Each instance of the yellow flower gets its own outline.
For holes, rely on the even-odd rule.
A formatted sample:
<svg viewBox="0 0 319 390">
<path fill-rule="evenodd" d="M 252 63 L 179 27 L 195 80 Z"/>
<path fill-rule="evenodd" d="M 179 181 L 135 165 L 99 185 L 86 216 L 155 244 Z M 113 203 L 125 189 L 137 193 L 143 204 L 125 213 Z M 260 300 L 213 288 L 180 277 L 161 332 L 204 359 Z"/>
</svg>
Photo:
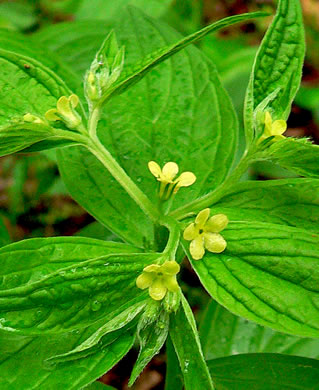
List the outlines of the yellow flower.
<svg viewBox="0 0 319 390">
<path fill-rule="evenodd" d="M 164 165 L 162 170 L 156 162 L 150 161 L 148 165 L 150 172 L 161 182 L 159 194 L 160 198 L 166 200 L 170 197 L 172 193 L 176 194 L 180 187 L 187 187 L 193 184 L 196 180 L 196 176 L 191 172 L 184 172 L 179 176 L 175 180 L 176 174 L 177 176 L 179 170 L 178 165 L 174 162 L 169 162 Z"/>
<path fill-rule="evenodd" d="M 165 296 L 168 291 L 175 292 L 179 292 L 179 286 L 176 279 L 176 275 L 180 270 L 180 266 L 174 261 L 166 261 L 163 265 L 154 264 L 150 265 L 144 268 L 143 273 L 139 275 L 136 281 L 137 288 L 144 289 L 149 288 L 149 295 L 155 300 L 162 300 Z"/>
<path fill-rule="evenodd" d="M 206 248 L 209 252 L 220 253 L 226 249 L 227 244 L 224 238 L 218 233 L 225 229 L 229 222 L 227 216 L 223 214 L 218 214 L 209 218 L 210 213 L 210 209 L 207 208 L 198 213 L 194 223 L 191 223 L 184 231 L 183 236 L 185 240 L 191 241 L 190 246 L 190 252 L 194 260 L 199 260 L 204 256 Z"/>
<path fill-rule="evenodd" d="M 57 108 L 51 109 L 46 112 L 45 116 L 48 121 L 56 121 L 61 120 L 66 123 L 67 126 L 72 129 L 76 128 L 81 122 L 81 118 L 75 110 L 79 102 L 79 99 L 77 95 L 74 94 L 69 97 L 63 96 L 57 101 Z"/>
<path fill-rule="evenodd" d="M 265 126 L 264 132 L 260 138 L 259 142 L 261 142 L 266 139 L 272 136 L 276 137 L 274 138 L 276 139 L 285 138 L 282 134 L 286 131 L 287 127 L 287 124 L 285 120 L 275 120 L 273 123 L 271 115 L 268 111 L 266 111 L 264 120 Z"/>
</svg>

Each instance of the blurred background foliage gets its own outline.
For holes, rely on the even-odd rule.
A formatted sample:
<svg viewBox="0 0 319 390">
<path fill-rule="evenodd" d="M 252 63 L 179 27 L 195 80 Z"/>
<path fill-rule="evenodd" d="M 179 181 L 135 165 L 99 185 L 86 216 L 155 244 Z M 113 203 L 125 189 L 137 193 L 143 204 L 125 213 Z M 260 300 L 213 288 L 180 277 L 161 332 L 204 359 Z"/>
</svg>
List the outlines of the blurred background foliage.
<svg viewBox="0 0 319 390">
<path fill-rule="evenodd" d="M 57 170 L 54 151 L 36 154 L 21 154 L 0 158 L 0 245 L 30 237 L 65 235 L 81 235 L 103 239 L 117 239 L 70 198 Z M 96 29 L 107 27 L 121 13 L 121 9 L 129 4 L 140 8 L 151 16 L 160 19 L 184 35 L 191 33 L 216 20 L 235 14 L 260 10 L 264 10 L 274 14 L 277 1 L 267 0 L 18 0 L 6 1 L 0 0 L 0 28 L 31 36 L 35 34 L 42 37 L 42 43 L 46 43 L 46 36 L 52 25 L 61 24 L 61 34 L 63 30 L 63 23 L 75 20 L 84 22 L 98 18 L 102 24 L 97 24 Z M 230 28 L 206 38 L 200 43 L 200 48 L 217 66 L 223 83 L 232 99 L 241 122 L 245 91 L 256 52 L 271 17 Z M 296 98 L 288 124 L 287 136 L 310 137 L 314 142 L 319 143 L 319 0 L 301 0 L 303 6 L 307 45 L 307 53 L 304 69 L 302 86 Z M 203 315 L 203 307 L 207 306 L 208 297 L 199 286 L 197 278 L 186 263 L 182 274 L 183 288 L 199 320 Z M 165 364 L 163 356 L 159 355 L 151 363 L 138 380 L 137 389 L 162 389 L 165 372 Z M 137 352 L 133 350 L 128 356 L 103 378 L 103 382 L 111 384 L 118 388 L 125 388 L 125 384 Z M 252 167 L 247 174 L 249 178 L 264 180 L 291 177 L 291 173 L 268 163 L 259 163 Z M 84 39 L 93 40 L 96 31 L 88 31 Z M 244 143 L 241 136 L 239 154 L 243 151 Z M 76 49 L 68 55 L 77 55 Z M 79 71 L 84 71 L 79 61 Z M 93 57 L 94 53 L 88 52 L 87 55 Z"/>
</svg>

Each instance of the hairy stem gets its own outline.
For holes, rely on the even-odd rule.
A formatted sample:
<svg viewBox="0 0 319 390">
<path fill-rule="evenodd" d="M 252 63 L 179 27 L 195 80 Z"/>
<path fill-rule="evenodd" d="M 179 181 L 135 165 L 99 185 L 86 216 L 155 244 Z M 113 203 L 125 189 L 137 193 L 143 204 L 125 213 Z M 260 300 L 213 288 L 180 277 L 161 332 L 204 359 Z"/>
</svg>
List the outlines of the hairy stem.
<svg viewBox="0 0 319 390">
<path fill-rule="evenodd" d="M 98 159 L 107 169 L 110 173 L 126 191 L 130 196 L 140 207 L 144 212 L 147 215 L 155 222 L 158 222 L 160 219 L 160 215 L 157 209 L 149 199 L 139 188 L 126 173 L 122 167 L 116 161 L 105 147 L 100 142 L 97 137 L 93 137 L 89 139 L 86 145 L 89 151 L 95 155 Z"/>
</svg>

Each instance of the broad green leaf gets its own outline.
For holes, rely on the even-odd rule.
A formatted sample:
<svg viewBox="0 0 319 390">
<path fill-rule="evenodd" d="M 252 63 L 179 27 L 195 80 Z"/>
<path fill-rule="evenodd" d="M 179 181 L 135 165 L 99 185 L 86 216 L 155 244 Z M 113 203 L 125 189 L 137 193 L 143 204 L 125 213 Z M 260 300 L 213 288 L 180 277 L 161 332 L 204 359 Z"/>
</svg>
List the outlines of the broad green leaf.
<svg viewBox="0 0 319 390">
<path fill-rule="evenodd" d="M 309 110 L 317 110 L 319 107 L 319 88 L 302 86 L 299 90 L 295 100 L 298 105 Z"/>
<path fill-rule="evenodd" d="M 47 12 L 48 12 L 59 15 L 64 14 L 72 14 L 78 9 L 81 4 L 82 0 L 61 0 L 57 1 L 45 0 L 39 0 L 41 8 L 42 8 Z"/>
<path fill-rule="evenodd" d="M 179 390 L 183 390 L 183 377 L 175 350 L 170 337 L 167 338 L 166 345 L 166 367 L 165 386 L 165 390 L 172 390 L 170 389 Z"/>
<path fill-rule="evenodd" d="M 122 244 L 75 237 L 65 238 L 60 238 L 31 239 L 6 246 L 0 249 L 1 275 L 0 306 L 1 325 L 3 329 L 20 331 L 26 334 L 59 333 L 72 329 L 80 329 L 103 318 L 105 323 L 134 304 L 145 299 L 145 293 L 138 289 L 135 284 L 136 277 L 141 273 L 144 267 L 158 259 L 159 254 L 138 254 L 136 249 Z"/>
<path fill-rule="evenodd" d="M 190 48 L 178 54 L 155 69 L 139 83 L 123 94 L 112 99 L 108 104 L 98 130 L 99 137 L 103 143 L 131 177 L 153 201 L 157 202 L 158 183 L 148 170 L 147 163 L 152 159 L 162 165 L 168 161 L 177 161 L 181 171 L 193 170 L 198 179 L 192 187 L 180 190 L 174 201 L 173 208 L 182 205 L 214 188 L 223 181 L 232 164 L 236 148 L 237 130 L 237 120 L 230 101 L 220 83 L 214 66 L 195 48 Z M 103 224 L 126 241 L 138 246 L 151 246 L 153 235 L 151 224 L 128 196 L 96 159 L 83 149 L 71 148 L 59 154 L 59 166 L 64 180 L 74 198 Z M 126 44 L 126 65 L 129 69 L 135 64 L 144 60 L 147 54 L 178 40 L 179 36 L 165 25 L 147 18 L 137 10 L 131 9 L 124 14 L 119 27 L 115 29 L 119 45 Z"/>
<path fill-rule="evenodd" d="M 169 333 L 177 355 L 184 378 L 185 390 L 202 389 L 209 390 L 214 388 L 207 366 L 205 362 L 201 347 L 194 317 L 186 299 L 182 295 L 181 305 L 176 314 L 172 314 L 170 320 L 170 328 Z"/>
<path fill-rule="evenodd" d="M 292 101 L 299 87 L 305 50 L 304 35 L 301 6 L 299 0 L 279 0 L 277 12 L 258 50 L 253 68 L 249 85 L 247 91 L 245 107 L 245 122 L 247 142 L 251 143 L 254 138 L 261 134 L 254 134 L 254 112 L 258 105 L 262 103 L 268 96 L 278 90 L 277 96 L 268 102 L 266 109 L 272 112 L 273 119 L 287 119 L 289 114 Z"/>
<path fill-rule="evenodd" d="M 25 36 L 19 33 L 4 30 L 0 30 L 0 48 L 9 51 L 31 58 L 39 62 L 52 72 L 56 73 L 68 86 L 71 90 L 81 96 L 82 91 L 81 82 L 82 80 L 78 78 L 73 70 L 69 68 L 65 62 L 57 57 L 54 53 L 49 50 L 49 46 L 44 42 L 42 43 L 32 35 L 33 36 Z M 26 61 L 22 64 L 27 74 L 29 62 Z M 43 99 L 47 99 L 48 91 L 44 93 Z"/>
<path fill-rule="evenodd" d="M 114 366 L 130 349 L 134 341 L 134 337 L 133 330 L 122 334 L 111 344 L 103 346 L 94 354 L 84 358 L 56 365 L 48 365 L 45 360 L 52 356 L 66 352 L 80 343 L 85 339 L 100 326 L 101 322 L 84 329 L 73 331 L 59 335 L 52 335 L 32 337 L 21 336 L 10 332 L 0 331 L 0 347 L 1 351 L 0 366 L 1 370 L 0 383 L 1 390 L 11 390 L 22 389 L 26 390 L 41 389 L 61 389 L 78 390 L 94 381 Z"/>
<path fill-rule="evenodd" d="M 96 53 L 99 49 L 103 41 L 112 28 L 111 23 L 98 20 L 92 21 L 81 21 L 61 23 L 55 24 L 45 28 L 34 34 L 33 38 L 43 46 L 51 50 L 55 53 L 76 73 L 82 78 L 85 72 L 88 68 Z"/>
<path fill-rule="evenodd" d="M 86 226 L 75 234 L 78 236 L 92 238 L 108 241 L 119 242 L 121 241 L 118 237 L 113 234 L 106 228 L 104 226 L 97 222 L 92 222 L 92 223 Z"/>
<path fill-rule="evenodd" d="M 314 177 L 319 178 L 319 146 L 311 143 L 311 142 L 305 139 L 299 139 L 287 138 L 282 140 L 274 142 L 267 151 L 267 156 L 274 162 L 285 168 L 290 170 L 302 176 Z"/>
<path fill-rule="evenodd" d="M 225 213 L 231 221 L 252 221 L 266 222 L 280 224 L 302 228 L 308 231 L 319 233 L 319 180 L 313 179 L 286 179 L 286 180 L 260 181 L 251 181 L 240 183 L 232 187 L 228 194 L 212 207 L 212 214 Z"/>
<path fill-rule="evenodd" d="M 45 125 L 35 124 L 30 125 L 22 123 L 24 115 L 28 113 L 43 118 L 46 111 L 51 108 L 55 107 L 57 99 L 63 95 L 70 95 L 71 92 L 60 78 L 48 68 L 35 60 L 20 54 L 0 49 L 0 65 L 2 69 L 0 80 L 1 99 L 0 108 L 0 127 L 1 147 L 0 151 L 2 155 L 18 151 L 47 140 L 52 145 L 53 140 L 57 140 L 57 146 L 61 145 L 60 140 L 66 138 L 65 134 L 62 136 L 55 130 Z M 47 148 L 47 145 L 42 145 L 40 149 Z M 58 137 L 54 136 L 58 133 Z"/>
<path fill-rule="evenodd" d="M 91 19 L 97 19 L 108 20 L 112 21 L 117 18 L 119 14 L 124 10 L 127 5 L 130 5 L 141 8 L 143 11 L 153 17 L 157 17 L 164 13 L 169 6 L 172 2 L 172 0 L 118 0 L 114 1 L 96 0 L 82 0 L 80 7 L 76 13 L 76 17 L 78 20 Z"/>
<path fill-rule="evenodd" d="M 5 225 L 2 217 L 0 215 L 0 247 L 6 245 L 10 243 L 10 237 L 7 229 Z"/>
<path fill-rule="evenodd" d="M 212 300 L 207 308 L 201 321 L 200 334 L 204 355 L 207 360 L 244 353 L 258 353 L 262 352 L 269 353 L 279 353 L 314 358 L 319 358 L 319 339 L 301 338 L 280 333 L 256 324 L 234 315 L 230 312 Z"/>
<path fill-rule="evenodd" d="M 111 96 L 123 93 L 127 89 L 143 78 L 149 71 L 168 58 L 177 53 L 191 44 L 195 44 L 207 35 L 211 33 L 240 22 L 247 21 L 247 20 L 268 15 L 259 11 L 254 13 L 242 14 L 228 17 L 211 24 L 196 32 L 170 45 L 165 46 L 150 53 L 140 62 L 136 62 L 129 67 L 124 68 L 121 76 L 114 86 L 108 90 L 104 97 L 104 101 L 107 101 Z M 133 14 L 135 12 L 133 8 L 129 8 L 128 11 Z"/>
<path fill-rule="evenodd" d="M 80 344 L 73 349 L 64 354 L 54 356 L 50 358 L 50 362 L 64 362 L 70 360 L 75 360 L 86 354 L 90 354 L 96 350 L 100 345 L 106 339 L 110 336 L 112 338 L 115 330 L 116 331 L 123 328 L 127 325 L 131 323 L 141 312 L 144 309 L 146 302 L 138 302 L 135 304 L 133 304 L 123 311 L 120 314 L 116 315 L 100 327 L 85 340 Z"/>
<path fill-rule="evenodd" d="M 208 361 L 208 366 L 215 384 L 218 389 L 223 390 L 245 390 L 249 389 L 258 390 L 280 390 L 284 389 L 315 390 L 319 388 L 318 382 L 319 372 L 319 362 L 313 359 L 275 354 L 244 354 L 225 358 L 216 359 Z"/>
<path fill-rule="evenodd" d="M 148 314 L 146 309 L 137 326 L 137 337 L 140 347 L 138 358 L 134 365 L 129 382 L 129 386 L 132 386 L 142 371 L 155 355 L 159 353 L 167 338 L 169 327 L 169 314 L 162 306 L 159 309 L 155 311 L 151 317 Z"/>
<path fill-rule="evenodd" d="M 16 2 L 4 2 L 0 4 L 0 13 L 1 17 L 9 21 L 11 25 L 20 30 L 25 30 L 30 28 L 37 23 L 37 19 L 34 10 L 31 4 L 22 3 Z"/>
<path fill-rule="evenodd" d="M 288 226 L 257 222 L 233 222 L 221 233 L 227 242 L 227 249 L 222 254 L 214 254 L 207 251 L 203 259 L 191 262 L 203 285 L 213 298 L 222 305 L 235 314 L 282 332 L 304 337 L 319 337 L 319 247 L 319 235 Z M 187 253 L 189 248 L 189 241 L 185 246 Z"/>
<path fill-rule="evenodd" d="M 63 146 L 72 144 L 72 141 L 66 139 L 61 136 L 59 136 L 55 129 L 47 125 L 43 124 L 23 123 L 7 125 L 0 127 L 0 156 L 3 156 L 28 149 L 29 151 L 36 150 L 44 150 L 52 147 Z"/>
</svg>

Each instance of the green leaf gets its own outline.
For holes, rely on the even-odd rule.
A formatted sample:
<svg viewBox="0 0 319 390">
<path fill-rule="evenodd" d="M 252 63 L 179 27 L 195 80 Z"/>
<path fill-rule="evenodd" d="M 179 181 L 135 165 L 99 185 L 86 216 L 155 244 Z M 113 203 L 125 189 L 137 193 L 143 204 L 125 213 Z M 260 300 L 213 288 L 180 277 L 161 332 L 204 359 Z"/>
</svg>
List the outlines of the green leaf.
<svg viewBox="0 0 319 390">
<path fill-rule="evenodd" d="M 108 241 L 119 242 L 121 242 L 121 240 L 102 225 L 100 223 L 96 222 L 92 222 L 91 224 L 87 225 L 82 229 L 75 234 L 78 236 L 92 238 Z"/>
<path fill-rule="evenodd" d="M 0 156 L 4 156 L 10 154 L 21 151 L 45 150 L 51 147 L 63 146 L 72 144 L 72 141 L 66 139 L 59 135 L 55 129 L 49 126 L 44 124 L 25 123 L 21 123 L 13 124 L 0 127 Z"/>
<path fill-rule="evenodd" d="M 214 389 L 214 387 L 206 364 L 204 358 L 201 347 L 194 317 L 190 308 L 185 298 L 182 296 L 181 305 L 176 314 L 172 314 L 170 320 L 170 328 L 169 333 L 179 360 L 184 379 L 185 389 L 187 390 L 200 389 Z"/>
<path fill-rule="evenodd" d="M 108 100 L 113 95 L 121 94 L 127 89 L 143 78 L 149 71 L 168 58 L 174 55 L 191 44 L 195 44 L 207 35 L 211 33 L 240 22 L 267 15 L 266 13 L 258 12 L 250 13 L 237 15 L 222 19 L 170 45 L 168 45 L 154 51 L 145 57 L 142 61 L 125 68 L 117 83 L 105 94 L 104 101 Z M 136 13 L 133 8 L 129 8 L 129 12 L 132 14 Z"/>
<path fill-rule="evenodd" d="M 170 389 L 179 390 L 183 390 L 183 375 L 182 375 L 178 359 L 173 345 L 169 336 L 166 342 L 166 367 L 165 386 L 165 390 L 172 390 Z"/>
<path fill-rule="evenodd" d="M 2 92 L 2 97 L 0 107 L 0 125 L 6 125 L 12 121 L 21 122 L 24 114 L 31 113 L 31 114 L 43 117 L 47 110 L 56 106 L 57 99 L 63 95 L 70 95 L 70 92 L 60 78 L 53 73 L 53 72 L 37 61 L 28 57 L 1 49 L 0 50 L 0 65 L 2 70 L 0 81 L 0 88 Z"/>
<path fill-rule="evenodd" d="M 35 60 L 44 65 L 46 69 L 50 69 L 51 72 L 58 74 L 61 79 L 59 82 L 64 81 L 73 92 L 81 96 L 82 92 L 81 80 L 76 75 L 67 65 L 65 61 L 58 58 L 54 53 L 49 50 L 49 46 L 44 41 L 43 46 L 40 41 L 34 38 L 34 35 L 30 36 L 25 36 L 18 33 L 4 30 L 0 30 L 0 48 Z M 28 61 L 24 61 L 22 69 L 28 74 L 28 65 L 32 65 Z M 47 99 L 48 91 L 46 89 L 41 99 Z M 23 72 L 21 76 L 23 80 L 26 78 Z M 63 93 L 70 93 L 62 89 Z M 10 75 L 8 75 L 9 79 L 10 81 Z M 12 84 L 10 88 L 13 88 Z M 24 96 L 27 98 L 30 96 Z"/>
<path fill-rule="evenodd" d="M 65 142 L 63 138 L 68 138 L 68 133 L 56 130 L 44 124 L 30 124 L 22 122 L 25 114 L 31 114 L 43 119 L 46 111 L 51 108 L 56 106 L 57 99 L 63 95 L 70 95 L 71 92 L 63 81 L 56 74 L 36 60 L 15 52 L 0 49 L 0 64 L 2 68 L 2 76 L 0 79 L 0 87 L 2 91 L 2 99 L 0 105 L 0 131 L 1 145 L 0 154 L 4 155 L 25 149 L 35 144 L 37 145 L 36 150 L 41 150 L 51 147 L 60 146 L 71 143 L 69 141 Z M 2 46 L 6 46 L 7 41 L 1 42 Z M 15 46 L 10 49 L 15 50 Z M 10 36 L 9 42 L 12 40 Z M 21 48 L 18 48 L 19 53 Z"/>
<path fill-rule="evenodd" d="M 93 21 L 82 21 L 53 24 L 35 33 L 32 37 L 43 46 L 49 49 L 61 58 L 62 58 L 64 63 L 70 67 L 75 73 L 82 77 L 89 66 L 96 53 L 99 49 L 108 33 L 112 30 L 111 23 L 98 20 Z"/>
<path fill-rule="evenodd" d="M 156 302 L 155 303 L 151 301 L 142 316 L 137 327 L 137 338 L 139 342 L 140 348 L 139 354 L 137 360 L 134 365 L 129 382 L 129 386 L 132 386 L 142 371 L 155 355 L 159 353 L 167 338 L 169 327 L 169 314 L 165 309 Z M 153 308 L 155 305 L 155 311 Z"/>
<path fill-rule="evenodd" d="M 220 201 L 212 206 L 212 214 L 225 213 L 231 221 L 252 221 L 266 222 L 291 226 L 302 228 L 308 231 L 319 233 L 319 180 L 313 179 L 286 179 L 260 182 L 256 181 L 251 181 L 240 183 L 232 187 L 229 193 L 223 197 Z"/>
<path fill-rule="evenodd" d="M 20 331 L 26 334 L 60 333 L 72 329 L 80 329 L 102 318 L 105 323 L 119 314 L 135 303 L 145 300 L 145 293 L 136 287 L 135 282 L 136 278 L 142 271 L 145 266 L 157 260 L 159 255 L 137 253 L 136 248 L 117 243 L 106 242 L 78 237 L 64 238 L 32 239 L 20 242 L 1 248 L 0 253 L 1 271 L 0 275 L 2 279 L 0 294 L 0 305 L 1 325 L 2 329 Z"/>
<path fill-rule="evenodd" d="M 249 389 L 258 390 L 268 390 L 297 389 L 303 390 L 318 389 L 319 363 L 317 360 L 299 357 L 274 354 L 245 354 L 224 358 L 216 359 L 208 361 L 209 368 L 216 387 L 221 390 L 245 390 Z"/>
<path fill-rule="evenodd" d="M 10 239 L 9 233 L 5 225 L 2 217 L 0 217 L 0 247 L 5 245 L 9 244 L 11 240 Z"/>
<path fill-rule="evenodd" d="M 119 14 L 123 12 L 123 8 L 124 10 L 127 5 L 132 5 L 140 8 L 146 13 L 153 17 L 157 17 L 164 13 L 169 6 L 172 2 L 172 0 L 121 0 L 105 2 L 105 0 L 82 0 L 80 7 L 75 15 L 78 20 L 88 19 L 92 19 L 113 20 L 117 18 Z"/>
<path fill-rule="evenodd" d="M 319 270 L 318 266 L 319 252 L 319 236 L 304 230 L 282 225 L 254 222 L 233 222 L 221 233 L 227 242 L 227 249 L 222 254 L 214 254 L 207 251 L 203 259 L 191 262 L 203 285 L 215 300 L 235 314 L 282 332 L 304 337 L 319 337 Z M 188 253 L 189 242 L 185 246 Z"/>
<path fill-rule="evenodd" d="M 75 360 L 83 355 L 90 354 L 105 340 L 105 336 L 109 336 L 113 337 L 114 332 L 124 327 L 132 322 L 141 312 L 147 303 L 142 301 L 135 304 L 133 304 L 119 314 L 115 316 L 104 324 L 78 346 L 64 354 L 55 356 L 49 359 L 52 363 L 58 362 L 62 362 L 70 360 Z"/>
<path fill-rule="evenodd" d="M 245 121 L 247 144 L 251 143 L 254 138 L 261 134 L 254 134 L 254 113 L 257 107 L 270 95 L 278 88 L 278 93 L 275 99 L 268 102 L 266 109 L 272 112 L 273 119 L 287 119 L 289 114 L 292 101 L 299 87 L 305 50 L 303 22 L 302 21 L 302 13 L 299 0 L 279 0 L 277 12 L 260 46 L 256 57 L 247 91 L 245 107 Z"/>
<path fill-rule="evenodd" d="M 173 209 L 182 205 L 214 188 L 224 180 L 232 164 L 236 148 L 237 130 L 237 120 L 231 104 L 219 80 L 214 66 L 195 48 L 190 48 L 178 54 L 155 69 L 139 83 L 123 94 L 109 101 L 98 129 L 99 138 L 129 175 L 152 200 L 157 203 L 158 183 L 148 170 L 147 163 L 153 159 L 162 165 L 168 161 L 177 161 L 181 171 L 193 170 L 198 179 L 192 187 L 180 190 L 174 201 Z M 152 247 L 153 236 L 152 225 L 135 204 L 96 159 L 83 149 L 77 148 L 70 148 L 59 153 L 59 165 L 63 178 L 73 197 L 99 221 L 124 240 L 135 245 Z M 126 44 L 126 64 L 129 68 L 145 58 L 147 54 L 178 40 L 179 36 L 165 25 L 148 19 L 138 11 L 130 9 L 124 15 L 119 27 L 115 28 L 119 45 Z"/>
<path fill-rule="evenodd" d="M 305 108 L 309 110 L 317 110 L 319 107 L 319 88 L 311 87 L 301 86 L 296 97 L 295 101 L 298 105 L 299 106 Z"/>
<path fill-rule="evenodd" d="M 72 14 L 78 9 L 81 4 L 82 0 L 61 0 L 57 1 L 45 0 L 39 0 L 41 8 L 45 10 L 45 13 L 51 13 L 59 16 L 67 14 Z"/>
<path fill-rule="evenodd" d="M 311 143 L 309 140 L 303 139 L 286 138 L 275 142 L 274 141 L 267 151 L 267 157 L 272 161 L 287 169 L 288 169 L 302 176 L 313 177 L 319 178 L 319 146 Z"/>
<path fill-rule="evenodd" d="M 132 330 L 124 333 L 111 344 L 103 346 L 94 354 L 81 359 L 75 360 L 52 366 L 46 363 L 46 359 L 52 356 L 66 352 L 80 343 L 85 339 L 101 325 L 101 321 L 89 327 L 79 330 L 73 330 L 70 332 L 58 335 L 50 335 L 34 337 L 21 336 L 11 332 L 0 331 L 0 346 L 1 352 L 0 365 L 2 374 L 0 377 L 0 386 L 2 390 L 10 390 L 19 389 L 30 390 L 38 388 L 53 389 L 64 389 L 77 390 L 91 383 L 113 367 L 130 349 L 134 341 L 134 334 Z"/>
<path fill-rule="evenodd" d="M 301 338 L 280 333 L 256 324 L 234 315 L 230 312 L 212 300 L 208 306 L 201 321 L 200 334 L 204 355 L 207 360 L 244 353 L 258 353 L 262 352 L 287 354 L 313 358 L 319 358 L 319 339 Z"/>
<path fill-rule="evenodd" d="M 7 20 L 17 29 L 21 30 L 25 30 L 31 28 L 37 21 L 33 6 L 28 4 L 16 2 L 6 2 L 0 4 L 0 11 L 1 17 Z"/>
</svg>

